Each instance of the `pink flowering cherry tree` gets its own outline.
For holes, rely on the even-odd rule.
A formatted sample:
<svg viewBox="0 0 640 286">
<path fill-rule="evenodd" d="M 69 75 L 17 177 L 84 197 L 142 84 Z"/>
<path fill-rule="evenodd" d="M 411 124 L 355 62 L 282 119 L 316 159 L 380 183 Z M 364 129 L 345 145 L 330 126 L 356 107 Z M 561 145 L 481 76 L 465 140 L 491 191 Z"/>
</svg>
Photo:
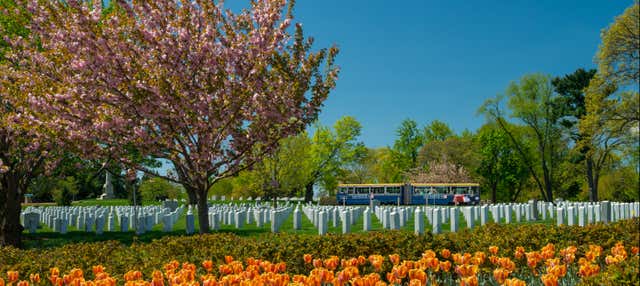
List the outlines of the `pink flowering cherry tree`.
<svg viewBox="0 0 640 286">
<path fill-rule="evenodd" d="M 207 196 L 208 189 L 222 178 L 232 176 L 255 163 L 274 150 L 279 139 L 301 132 L 317 115 L 334 84 L 339 70 L 334 63 L 337 47 L 312 51 L 312 39 L 304 37 L 300 23 L 290 28 L 292 4 L 282 0 L 252 0 L 250 8 L 236 14 L 211 1 L 140 0 L 114 1 L 105 9 L 88 1 L 57 1 L 29 0 L 23 3 L 31 14 L 30 38 L 14 42 L 13 60 L 23 62 L 23 76 L 49 81 L 52 87 L 49 92 L 32 92 L 28 106 L 37 114 L 47 117 L 49 126 L 65 132 L 65 138 L 85 154 L 115 160 L 145 173 L 156 173 L 137 163 L 139 158 L 157 158 L 171 161 L 178 176 L 166 178 L 183 185 L 192 200 L 197 200 L 200 233 L 209 231 Z"/>
<path fill-rule="evenodd" d="M 19 9 L 10 1 L 0 1 L 0 246 L 10 245 L 16 247 L 21 247 L 21 234 L 24 228 L 20 223 L 20 215 L 23 196 L 33 179 L 50 170 L 55 166 L 60 154 L 64 149 L 54 130 L 47 129 L 45 125 L 32 114 L 27 104 L 28 94 L 27 90 L 35 92 L 43 88 L 49 88 L 46 84 L 19 73 L 19 63 L 5 57 L 12 52 L 7 40 L 25 36 L 29 33 L 24 27 L 28 19 L 24 9 Z M 58 148 L 53 148 L 54 143 Z"/>
</svg>

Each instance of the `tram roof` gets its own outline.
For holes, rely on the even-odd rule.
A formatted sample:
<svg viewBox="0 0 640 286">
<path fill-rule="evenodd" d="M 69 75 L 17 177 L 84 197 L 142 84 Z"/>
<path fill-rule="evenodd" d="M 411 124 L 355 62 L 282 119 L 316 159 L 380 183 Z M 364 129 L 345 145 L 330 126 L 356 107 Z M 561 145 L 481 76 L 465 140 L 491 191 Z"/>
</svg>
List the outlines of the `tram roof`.
<svg viewBox="0 0 640 286">
<path fill-rule="evenodd" d="M 452 187 L 476 187 L 480 185 L 477 183 L 412 183 L 411 185 L 415 187 L 447 187 L 451 186 Z M 338 187 L 387 187 L 391 186 L 392 187 L 402 186 L 405 184 L 399 183 L 382 183 L 380 184 L 339 184 Z"/>
<path fill-rule="evenodd" d="M 339 184 L 338 187 L 390 187 L 388 186 L 396 187 L 403 186 L 403 184 L 401 183 L 387 183 L 385 184 Z"/>
<path fill-rule="evenodd" d="M 446 186 L 461 187 L 475 187 L 480 185 L 477 183 L 413 183 L 410 185 L 420 187 L 427 187 L 431 186 L 438 187 Z"/>
</svg>

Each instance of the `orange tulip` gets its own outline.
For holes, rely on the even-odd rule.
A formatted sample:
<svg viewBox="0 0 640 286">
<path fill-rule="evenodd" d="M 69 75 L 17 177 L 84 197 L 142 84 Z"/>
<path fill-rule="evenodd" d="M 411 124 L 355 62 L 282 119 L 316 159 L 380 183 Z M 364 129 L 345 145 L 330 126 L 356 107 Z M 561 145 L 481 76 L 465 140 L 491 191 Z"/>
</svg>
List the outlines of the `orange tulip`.
<svg viewBox="0 0 640 286">
<path fill-rule="evenodd" d="M 211 278 L 212 279 L 208 279 L 204 281 L 203 282 L 202 286 L 216 286 L 217 284 L 215 279 Z"/>
<path fill-rule="evenodd" d="M 104 266 L 100 265 L 95 265 L 97 266 L 93 266 L 92 269 L 93 274 L 96 275 L 99 273 L 100 273 L 104 272 L 105 268 Z"/>
<path fill-rule="evenodd" d="M 531 252 L 525 253 L 527 260 L 527 264 L 530 268 L 535 269 L 535 268 L 540 261 L 542 260 L 542 256 L 536 251 Z"/>
<path fill-rule="evenodd" d="M 12 283 L 18 281 L 19 277 L 19 272 L 17 271 L 7 271 L 7 273 L 8 283 Z"/>
<path fill-rule="evenodd" d="M 449 272 L 452 265 L 450 261 L 443 261 L 445 262 L 440 262 L 440 268 L 445 272 Z"/>
<path fill-rule="evenodd" d="M 526 283 L 522 280 L 516 278 L 512 278 L 510 279 L 506 279 L 504 284 L 502 285 L 507 286 L 526 286 Z"/>
<path fill-rule="evenodd" d="M 211 260 L 206 260 L 202 262 L 203 269 L 204 268 L 207 272 L 211 272 L 213 269 L 213 261 Z"/>
<path fill-rule="evenodd" d="M 410 280 L 417 280 L 421 282 L 424 286 L 426 283 L 427 276 L 425 272 L 419 269 L 412 269 L 410 270 L 409 271 L 409 276 Z"/>
<path fill-rule="evenodd" d="M 565 276 L 567 272 L 567 268 L 566 265 L 562 264 L 560 265 L 556 265 L 547 268 L 547 272 L 552 274 L 557 277 L 563 277 Z"/>
<path fill-rule="evenodd" d="M 1 276 L 0 278 L 0 286 L 5 286 L 5 282 L 3 278 Z"/>
<path fill-rule="evenodd" d="M 423 259 L 424 258 L 434 258 L 436 257 L 436 253 L 435 252 L 431 250 L 428 250 L 426 251 L 422 254 Z"/>
<path fill-rule="evenodd" d="M 399 284 L 401 283 L 401 279 L 400 279 L 392 272 L 388 272 L 386 275 L 387 281 L 392 284 Z"/>
<path fill-rule="evenodd" d="M 58 268 L 56 267 L 52 267 L 54 268 L 50 268 L 50 275 L 53 276 L 59 276 L 60 273 Z"/>
<path fill-rule="evenodd" d="M 462 264 L 464 265 L 460 265 L 456 266 L 455 270 L 459 275 L 463 277 L 474 276 L 476 275 L 478 268 L 478 266 L 476 265 L 472 265 Z"/>
<path fill-rule="evenodd" d="M 303 259 L 306 264 L 310 264 L 312 261 L 312 255 L 310 254 L 304 254 L 303 257 Z"/>
<path fill-rule="evenodd" d="M 454 253 L 456 254 L 453 254 L 453 259 L 456 264 L 467 264 L 471 262 L 472 257 L 470 253 L 466 253 L 462 254 L 458 253 Z"/>
<path fill-rule="evenodd" d="M 40 283 L 41 279 L 39 274 L 37 273 L 35 274 L 30 274 L 30 281 L 33 283 Z"/>
<path fill-rule="evenodd" d="M 510 273 L 509 271 L 503 268 L 498 268 L 493 271 L 493 276 L 496 281 L 500 284 L 503 284 L 508 277 Z"/>
<path fill-rule="evenodd" d="M 482 265 L 486 259 L 486 254 L 483 252 L 477 251 L 479 252 L 475 252 L 473 258 L 471 259 L 471 263 L 477 265 Z"/>
<path fill-rule="evenodd" d="M 575 254 L 577 250 L 578 249 L 574 246 L 570 246 L 566 248 L 561 250 L 560 249 L 560 254 L 563 259 L 564 263 L 568 264 L 573 263 L 573 262 L 575 259 Z"/>
<path fill-rule="evenodd" d="M 376 271 L 380 271 L 383 263 L 384 259 L 381 255 L 370 255 L 369 257 L 369 261 Z"/>
<path fill-rule="evenodd" d="M 460 286 L 478 286 L 478 280 L 476 276 L 474 275 L 475 276 L 462 277 L 460 281 Z"/>
<path fill-rule="evenodd" d="M 543 283 L 543 285 L 548 286 L 557 286 L 558 284 L 558 277 L 557 277 L 554 275 L 549 273 L 541 276 L 541 279 Z"/>
<path fill-rule="evenodd" d="M 18 286 L 29 286 L 29 282 L 24 280 L 22 280 L 18 282 L 17 285 Z"/>
<path fill-rule="evenodd" d="M 500 249 L 496 246 L 490 246 L 489 248 L 489 252 L 494 255 L 498 255 L 497 254 L 499 250 Z"/>
<path fill-rule="evenodd" d="M 235 259 L 231 256 L 224 256 L 225 263 L 228 264 L 230 263 Z"/>
<path fill-rule="evenodd" d="M 451 254 L 450 250 L 446 249 L 442 249 L 440 252 L 440 254 L 443 258 L 448 259 L 451 255 Z"/>
<path fill-rule="evenodd" d="M 313 259 L 313 266 L 316 268 L 321 268 L 323 265 L 322 259 Z"/>
<path fill-rule="evenodd" d="M 598 273 L 600 269 L 599 265 L 589 264 L 584 264 L 579 267 L 579 270 L 578 275 L 584 278 L 584 277 L 588 277 L 594 275 Z"/>
<path fill-rule="evenodd" d="M 400 258 L 398 254 L 392 254 L 388 256 L 390 257 L 389 258 L 392 264 L 394 265 L 398 265 L 400 262 Z"/>
<path fill-rule="evenodd" d="M 523 247 L 519 246 L 515 248 L 514 256 L 516 259 L 520 259 L 525 255 L 525 251 Z"/>
<path fill-rule="evenodd" d="M 339 261 L 339 260 L 337 257 L 333 256 L 331 258 L 327 259 L 324 260 L 323 263 L 326 268 L 330 270 L 334 270 L 337 268 Z"/>
<path fill-rule="evenodd" d="M 515 265 L 515 264 L 510 258 L 506 257 L 502 257 L 498 259 L 498 265 L 503 268 L 510 271 L 514 271 L 516 266 Z"/>
</svg>

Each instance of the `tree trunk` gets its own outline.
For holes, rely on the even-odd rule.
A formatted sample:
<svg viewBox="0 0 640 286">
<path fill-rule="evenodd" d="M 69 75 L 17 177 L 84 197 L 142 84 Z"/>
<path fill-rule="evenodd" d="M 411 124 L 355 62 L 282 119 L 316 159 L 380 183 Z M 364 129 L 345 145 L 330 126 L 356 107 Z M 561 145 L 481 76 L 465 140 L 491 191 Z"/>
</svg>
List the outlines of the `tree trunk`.
<svg viewBox="0 0 640 286">
<path fill-rule="evenodd" d="M 209 220 L 208 216 L 207 189 L 202 190 L 198 190 L 195 194 L 197 194 L 198 217 L 199 227 L 199 234 L 209 233 Z"/>
<path fill-rule="evenodd" d="M 309 202 L 313 200 L 313 188 L 314 182 L 311 182 L 305 185 L 305 202 Z"/>
<path fill-rule="evenodd" d="M 594 202 L 600 201 L 599 200 L 598 191 L 599 177 L 600 173 L 599 169 L 595 169 L 594 172 L 594 187 L 593 185 Z"/>
<path fill-rule="evenodd" d="M 544 153 L 543 151 L 541 155 L 542 157 L 542 166 L 544 185 L 543 199 L 547 201 L 548 202 L 553 202 L 552 187 L 552 181 L 550 172 L 548 168 L 546 159 L 544 159 Z"/>
<path fill-rule="evenodd" d="M 491 195 L 491 199 L 494 204 L 497 202 L 497 185 L 498 184 L 495 183 L 491 184 L 491 191 L 492 189 Z"/>
<path fill-rule="evenodd" d="M 193 191 L 191 192 L 187 191 L 188 199 L 188 204 L 190 205 L 194 205 L 198 204 L 198 201 L 196 193 L 198 191 Z M 206 195 L 205 196 L 206 198 Z"/>
<path fill-rule="evenodd" d="M 589 198 L 591 202 L 596 202 L 598 201 L 597 190 L 597 184 L 594 180 L 593 167 L 593 161 L 591 157 L 586 158 L 586 174 L 589 192 Z"/>
<path fill-rule="evenodd" d="M 521 158 L 529 170 L 530 173 L 533 177 L 545 201 L 549 201 L 552 202 L 552 199 L 547 199 L 544 191 L 543 186 L 536 172 L 535 171 L 531 162 L 519 143 L 515 138 L 511 132 L 509 132 L 501 118 L 497 116 L 496 120 L 499 124 L 501 128 L 509 137 L 514 146 L 520 155 Z"/>
<path fill-rule="evenodd" d="M 8 246 L 21 247 L 21 234 L 24 229 L 20 223 L 21 201 L 21 189 L 18 183 L 18 180 L 15 175 L 10 172 L 0 176 L 1 183 L 0 190 L 0 246 Z"/>
</svg>

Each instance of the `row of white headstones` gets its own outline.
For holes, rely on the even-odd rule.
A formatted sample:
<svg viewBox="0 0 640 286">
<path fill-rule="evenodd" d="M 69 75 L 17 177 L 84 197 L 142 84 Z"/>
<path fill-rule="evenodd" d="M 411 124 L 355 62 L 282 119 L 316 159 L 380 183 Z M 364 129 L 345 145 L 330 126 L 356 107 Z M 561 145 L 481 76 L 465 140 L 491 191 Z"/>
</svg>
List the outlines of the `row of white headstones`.
<svg viewBox="0 0 640 286">
<path fill-rule="evenodd" d="M 413 217 L 415 233 L 421 234 L 425 232 L 427 222 L 431 227 L 431 233 L 441 233 L 448 221 L 448 231 L 455 232 L 462 227 L 461 216 L 467 228 L 473 228 L 476 224 L 483 225 L 491 221 L 497 223 L 529 222 L 553 219 L 560 225 L 585 225 L 598 222 L 609 222 L 636 217 L 640 214 L 640 203 L 601 202 L 597 203 L 569 202 L 551 203 L 534 201 L 522 204 L 497 204 L 477 206 L 349 206 L 323 206 L 286 203 L 277 208 L 258 202 L 251 204 L 220 204 L 209 207 L 209 225 L 212 230 L 219 230 L 222 225 L 231 225 L 240 230 L 246 225 L 255 224 L 257 228 L 270 224 L 271 232 L 279 232 L 283 223 L 293 214 L 293 230 L 301 230 L 303 213 L 315 227 L 320 235 L 327 234 L 330 222 L 334 228 L 341 227 L 343 233 L 350 233 L 352 227 L 362 216 L 364 232 L 372 230 L 372 216 L 376 217 L 385 229 L 402 229 Z M 106 230 L 126 232 L 133 229 L 139 234 L 149 231 L 157 224 L 163 224 L 162 230 L 166 232 L 173 231 L 175 223 L 185 211 L 185 205 L 180 205 L 174 209 L 158 206 L 135 207 L 131 206 L 53 207 L 28 207 L 22 214 L 23 225 L 31 232 L 35 232 L 39 224 L 44 224 L 58 233 L 66 233 L 69 225 L 79 230 L 101 234 Z M 186 234 L 195 233 L 195 209 L 188 205 L 186 212 Z"/>
<path fill-rule="evenodd" d="M 68 233 L 69 227 L 73 227 L 77 230 L 88 232 L 96 231 L 96 234 L 101 234 L 105 231 L 117 231 L 126 232 L 134 229 L 136 233 L 141 234 L 150 231 L 156 224 L 163 224 L 163 231 L 171 231 L 174 225 L 184 212 L 184 206 L 180 206 L 173 210 L 159 206 L 146 206 L 142 207 L 126 206 L 107 206 L 59 207 L 28 207 L 21 214 L 21 222 L 25 229 L 34 234 L 42 223 L 50 228 L 55 232 Z"/>
</svg>

